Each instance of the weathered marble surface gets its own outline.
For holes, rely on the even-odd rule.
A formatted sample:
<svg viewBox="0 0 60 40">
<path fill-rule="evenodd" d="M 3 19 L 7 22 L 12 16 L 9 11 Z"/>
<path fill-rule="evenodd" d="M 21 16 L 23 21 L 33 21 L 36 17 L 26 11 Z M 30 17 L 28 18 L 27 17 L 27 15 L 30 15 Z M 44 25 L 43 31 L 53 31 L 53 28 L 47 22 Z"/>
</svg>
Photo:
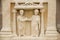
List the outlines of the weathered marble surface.
<svg viewBox="0 0 60 40">
<path fill-rule="evenodd" d="M 46 34 L 47 36 L 45 36 L 46 40 L 57 40 L 55 38 L 57 38 L 57 36 L 54 36 L 58 34 L 53 35 L 52 33 L 54 32 L 54 29 L 56 34 L 56 20 L 55 19 L 56 19 L 56 0 L 47 0 L 48 1 L 48 24 L 47 26 L 48 28 L 47 31 L 51 32 L 50 34 L 52 35 L 48 35 Z M 6 1 L 6 0 L 2 0 L 2 16 L 3 16 L 3 22 L 2 23 L 3 23 L 4 30 L 3 31 L 11 31 L 10 27 L 11 28 L 10 22 L 11 20 L 10 20 L 10 0 L 8 0 Z M 9 36 L 9 35 L 5 35 L 5 38 L 0 35 L 0 40 L 12 40 L 11 38 L 13 38 L 12 36 Z M 21 39 L 21 40 L 33 40 L 31 38 L 29 39 L 29 38 L 28 39 L 26 38 L 26 39 Z M 49 29 L 49 28 L 51 28 L 51 27 L 53 28 L 53 32 L 52 31 L 48 31 L 52 29 Z M 40 40 L 39 38 L 35 38 L 35 40 Z M 9 37 L 6 38 L 6 36 L 9 36 Z M 11 34 L 11 35 L 13 35 Z M 8 7 L 7 6 L 8 6 Z M 49 30 L 48 29 L 49 29 Z M 4 36 L 4 35 L 3 35 Z M 47 36 L 48 36 L 48 37 Z M 16 40 L 16 39 L 15 40 Z"/>
</svg>

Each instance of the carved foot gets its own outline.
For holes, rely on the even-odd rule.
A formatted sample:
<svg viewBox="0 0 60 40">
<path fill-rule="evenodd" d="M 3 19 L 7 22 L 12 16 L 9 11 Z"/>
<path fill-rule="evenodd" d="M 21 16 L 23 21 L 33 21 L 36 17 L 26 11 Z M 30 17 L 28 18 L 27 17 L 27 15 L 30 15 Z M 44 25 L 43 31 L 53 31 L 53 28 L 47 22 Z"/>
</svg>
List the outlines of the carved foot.
<svg viewBox="0 0 60 40">
<path fill-rule="evenodd" d="M 25 37 L 25 35 L 17 35 L 20 37 Z"/>
</svg>

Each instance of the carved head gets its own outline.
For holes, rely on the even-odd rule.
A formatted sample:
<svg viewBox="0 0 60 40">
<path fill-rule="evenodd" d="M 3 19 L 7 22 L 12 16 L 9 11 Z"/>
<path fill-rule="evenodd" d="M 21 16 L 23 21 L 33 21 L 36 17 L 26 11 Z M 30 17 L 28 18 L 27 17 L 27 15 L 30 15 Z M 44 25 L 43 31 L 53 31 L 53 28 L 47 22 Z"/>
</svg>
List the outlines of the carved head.
<svg viewBox="0 0 60 40">
<path fill-rule="evenodd" d="M 20 11 L 20 15 L 24 15 L 24 10 L 20 10 L 19 13 Z"/>
<path fill-rule="evenodd" d="M 38 9 L 35 9 L 34 12 L 35 15 L 38 15 L 39 11 Z"/>
</svg>

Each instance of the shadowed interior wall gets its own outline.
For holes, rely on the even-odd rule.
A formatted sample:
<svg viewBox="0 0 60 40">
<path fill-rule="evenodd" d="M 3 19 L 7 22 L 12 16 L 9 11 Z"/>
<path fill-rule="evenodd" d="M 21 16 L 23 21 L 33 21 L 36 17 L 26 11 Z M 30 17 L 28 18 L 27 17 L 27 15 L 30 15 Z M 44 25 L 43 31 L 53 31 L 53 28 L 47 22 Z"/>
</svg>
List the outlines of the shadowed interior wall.
<svg viewBox="0 0 60 40">
<path fill-rule="evenodd" d="M 0 1 L 0 31 L 2 27 L 2 9 L 1 0 Z"/>
<path fill-rule="evenodd" d="M 56 20 L 57 26 L 57 30 L 60 34 L 60 0 L 56 0 L 56 10 L 57 8 L 56 13 Z"/>
</svg>

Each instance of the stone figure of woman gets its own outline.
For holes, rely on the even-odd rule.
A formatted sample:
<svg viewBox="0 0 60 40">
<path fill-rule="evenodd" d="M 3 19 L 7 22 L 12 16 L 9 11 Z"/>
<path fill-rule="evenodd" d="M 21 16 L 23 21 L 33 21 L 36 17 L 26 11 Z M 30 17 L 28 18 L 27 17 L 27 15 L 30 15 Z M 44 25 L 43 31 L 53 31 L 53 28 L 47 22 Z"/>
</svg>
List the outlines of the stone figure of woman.
<svg viewBox="0 0 60 40">
<path fill-rule="evenodd" d="M 38 9 L 35 9 L 34 12 L 34 16 L 33 14 L 31 22 L 32 32 L 32 36 L 39 36 L 39 32 L 40 24 L 40 16 L 37 14 L 39 13 Z"/>
<path fill-rule="evenodd" d="M 31 36 L 36 37 L 40 36 L 39 35 L 39 33 L 40 29 L 39 31 L 40 27 L 40 16 L 38 15 L 39 13 L 38 9 L 35 9 L 34 11 L 34 15 L 29 19 L 27 20 L 31 21 Z"/>
<path fill-rule="evenodd" d="M 21 15 L 17 16 L 17 20 L 18 28 L 18 35 L 21 36 L 25 36 L 25 25 L 26 17 L 24 15 L 24 10 L 20 10 L 20 14 Z"/>
</svg>

